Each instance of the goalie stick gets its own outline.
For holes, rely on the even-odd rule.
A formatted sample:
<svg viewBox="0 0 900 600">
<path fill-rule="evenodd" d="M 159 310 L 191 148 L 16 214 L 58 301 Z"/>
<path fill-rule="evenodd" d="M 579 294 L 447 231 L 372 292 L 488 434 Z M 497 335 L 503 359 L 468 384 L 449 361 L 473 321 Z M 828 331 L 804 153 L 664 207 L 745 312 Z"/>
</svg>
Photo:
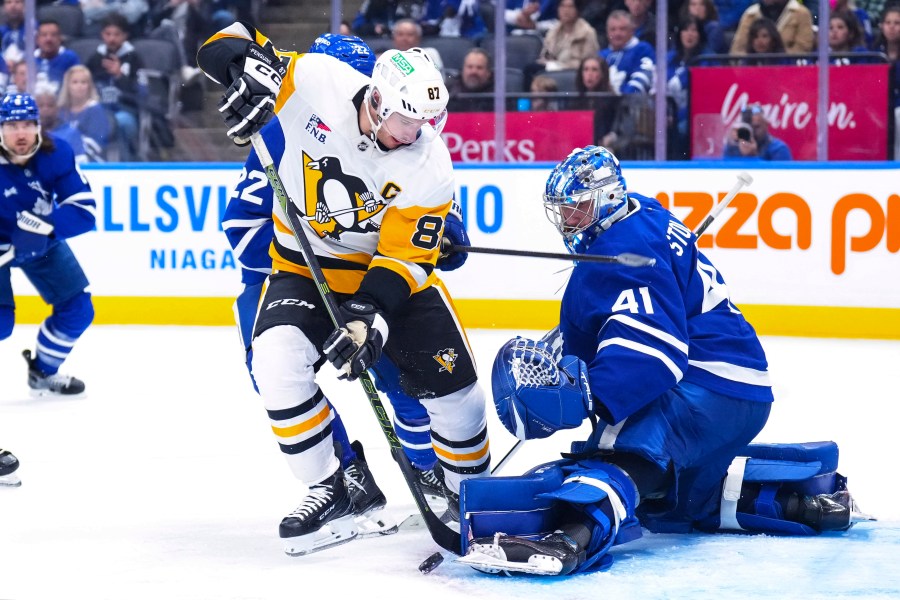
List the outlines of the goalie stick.
<svg viewBox="0 0 900 600">
<path fill-rule="evenodd" d="M 388 442 L 393 459 L 397 462 L 417 506 L 434 541 L 444 549 L 458 555 L 461 551 L 461 540 L 460 535 L 444 523 L 429 507 L 423 491 L 417 481 L 415 470 L 405 454 L 376 388 L 367 371 L 359 375 L 359 381 L 375 414 L 377 420 Z M 302 223 L 287 194 L 264 140 L 257 132 L 251 136 L 251 141 L 278 202 L 288 219 L 288 225 L 296 241 L 328 313 L 336 328 L 343 328 L 346 324 L 339 310 L 335 299 L 311 246 L 302 229 Z"/>
</svg>

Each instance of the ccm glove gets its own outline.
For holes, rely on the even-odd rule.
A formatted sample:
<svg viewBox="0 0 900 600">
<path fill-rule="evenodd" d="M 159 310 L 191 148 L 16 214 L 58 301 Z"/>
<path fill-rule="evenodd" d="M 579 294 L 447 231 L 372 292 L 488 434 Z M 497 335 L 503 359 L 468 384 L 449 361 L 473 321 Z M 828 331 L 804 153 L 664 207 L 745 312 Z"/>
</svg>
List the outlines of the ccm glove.
<svg viewBox="0 0 900 600">
<path fill-rule="evenodd" d="M 49 242 L 49 237 L 54 229 L 53 225 L 41 218 L 27 211 L 17 212 L 17 223 L 18 227 L 11 232 L 11 239 L 12 245 L 15 249 L 15 256 L 13 260 L 18 264 L 43 255 L 46 253 Z"/>
<path fill-rule="evenodd" d="M 445 220 L 443 233 L 441 241 L 441 253 L 436 264 L 437 268 L 443 271 L 451 271 L 459 268 L 466 262 L 468 254 L 465 252 L 450 252 L 449 247 L 463 247 L 471 245 L 468 235 L 459 215 L 451 211 Z"/>
<path fill-rule="evenodd" d="M 388 326 L 381 313 L 374 305 L 357 301 L 351 299 L 343 304 L 339 309 L 346 322 L 346 327 L 337 329 L 326 339 L 322 351 L 335 368 L 344 372 L 339 378 L 351 381 L 356 379 L 381 358 L 383 346 L 388 337 Z"/>
<path fill-rule="evenodd" d="M 250 137 L 257 132 L 274 116 L 275 100 L 286 72 L 286 68 L 279 58 L 265 50 L 257 44 L 251 43 L 248 47 L 245 55 L 242 73 L 236 77 L 225 93 L 219 104 L 219 112 L 223 114 L 228 129 L 226 133 L 237 145 L 243 146 L 249 143 Z"/>
</svg>

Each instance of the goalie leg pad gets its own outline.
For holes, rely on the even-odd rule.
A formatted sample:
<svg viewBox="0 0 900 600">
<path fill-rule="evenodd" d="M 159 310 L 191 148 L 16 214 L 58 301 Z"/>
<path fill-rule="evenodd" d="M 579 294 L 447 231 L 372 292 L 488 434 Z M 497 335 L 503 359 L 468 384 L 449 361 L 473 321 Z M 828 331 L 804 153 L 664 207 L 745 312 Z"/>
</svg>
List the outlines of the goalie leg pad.
<svg viewBox="0 0 900 600">
<path fill-rule="evenodd" d="M 822 531 L 850 528 L 855 521 L 872 519 L 859 512 L 847 489 L 847 479 L 836 471 L 839 453 L 836 443 L 829 441 L 799 444 L 750 444 L 732 463 L 724 481 L 719 515 L 702 524 L 701 528 L 783 535 L 816 535 Z"/>
</svg>

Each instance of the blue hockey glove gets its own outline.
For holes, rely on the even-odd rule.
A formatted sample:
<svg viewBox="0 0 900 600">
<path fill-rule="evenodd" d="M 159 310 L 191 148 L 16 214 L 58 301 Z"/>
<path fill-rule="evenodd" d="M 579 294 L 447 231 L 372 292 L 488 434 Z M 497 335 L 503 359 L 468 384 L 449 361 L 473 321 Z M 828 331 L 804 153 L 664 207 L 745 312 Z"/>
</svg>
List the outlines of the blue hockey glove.
<svg viewBox="0 0 900 600">
<path fill-rule="evenodd" d="M 336 329 L 326 340 L 323 346 L 323 353 L 336 369 L 344 373 L 338 378 L 352 381 L 356 379 L 380 358 L 384 344 L 388 337 L 388 326 L 381 312 L 374 305 L 353 300 L 349 300 L 339 308 L 346 322 L 346 327 Z"/>
<path fill-rule="evenodd" d="M 459 268 L 466 262 L 468 254 L 464 252 L 452 252 L 446 251 L 451 245 L 457 247 L 470 246 L 471 244 L 464 226 L 459 216 L 451 212 L 448 215 L 445 221 L 443 234 L 441 242 L 441 247 L 442 251 L 436 264 L 437 268 L 443 271 L 451 271 Z"/>
<path fill-rule="evenodd" d="M 236 144 L 242 146 L 248 144 L 251 136 L 256 133 L 274 116 L 275 100 L 286 72 L 286 67 L 277 56 L 270 53 L 257 44 L 253 43 L 248 46 L 245 56 L 242 73 L 230 84 L 219 104 L 218 111 L 223 114 L 228 129 L 226 133 Z"/>
<path fill-rule="evenodd" d="M 502 346 L 493 364 L 492 379 L 493 397 L 498 416 L 505 427 L 519 439 L 531 439 L 547 437 L 558 430 L 578 427 L 593 411 L 593 402 L 587 378 L 587 368 L 584 362 L 574 356 L 564 356 L 557 362 L 550 346 L 546 342 L 517 337 Z"/>
<path fill-rule="evenodd" d="M 11 231 L 11 241 L 15 251 L 14 264 L 20 264 L 27 261 L 45 254 L 49 243 L 49 237 L 54 228 L 52 224 L 37 216 L 27 211 L 17 212 L 17 228 Z"/>
</svg>

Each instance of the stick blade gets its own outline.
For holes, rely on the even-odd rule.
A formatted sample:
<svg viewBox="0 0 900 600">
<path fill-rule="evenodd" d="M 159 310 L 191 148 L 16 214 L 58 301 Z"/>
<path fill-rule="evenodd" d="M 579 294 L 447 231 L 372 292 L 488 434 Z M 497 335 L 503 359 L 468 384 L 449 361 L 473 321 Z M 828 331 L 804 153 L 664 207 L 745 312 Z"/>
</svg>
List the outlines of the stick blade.
<svg viewBox="0 0 900 600">
<path fill-rule="evenodd" d="M 656 259 L 632 253 L 624 253 L 617 255 L 617 262 L 622 265 L 634 267 L 650 266 L 654 266 L 656 262 Z"/>
</svg>

